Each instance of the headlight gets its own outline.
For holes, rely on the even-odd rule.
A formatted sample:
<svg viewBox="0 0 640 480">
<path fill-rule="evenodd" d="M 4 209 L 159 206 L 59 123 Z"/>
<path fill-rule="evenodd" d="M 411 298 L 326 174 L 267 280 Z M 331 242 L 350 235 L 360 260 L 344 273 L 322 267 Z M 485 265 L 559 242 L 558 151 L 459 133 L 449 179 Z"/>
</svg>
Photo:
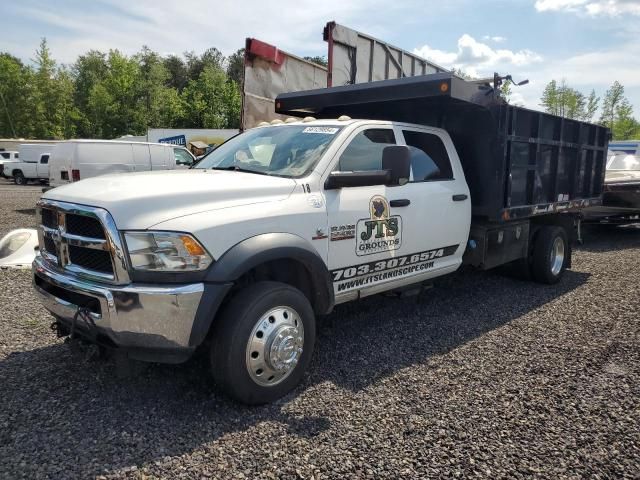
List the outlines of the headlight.
<svg viewBox="0 0 640 480">
<path fill-rule="evenodd" d="M 168 272 L 191 271 L 200 271 L 205 269 L 211 264 L 212 259 L 201 244 L 190 235 L 176 232 L 125 232 L 125 238 L 130 259 L 133 268 L 139 270 Z"/>
</svg>

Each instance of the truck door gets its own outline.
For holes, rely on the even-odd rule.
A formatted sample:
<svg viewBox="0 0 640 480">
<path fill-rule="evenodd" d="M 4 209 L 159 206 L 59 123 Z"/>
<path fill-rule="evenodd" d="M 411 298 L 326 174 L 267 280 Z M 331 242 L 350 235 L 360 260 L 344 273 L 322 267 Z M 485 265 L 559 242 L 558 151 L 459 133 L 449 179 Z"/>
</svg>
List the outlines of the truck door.
<svg viewBox="0 0 640 480">
<path fill-rule="evenodd" d="M 149 148 L 150 149 L 151 167 L 152 170 L 160 170 L 173 169 L 173 163 L 170 157 L 171 153 L 171 148 L 168 146 L 154 145 L 150 145 Z"/>
<path fill-rule="evenodd" d="M 135 171 L 147 171 L 151 170 L 151 163 L 150 156 L 149 145 L 145 143 L 136 144 L 132 142 L 131 147 L 133 151 L 133 158 L 135 167 Z"/>
<path fill-rule="evenodd" d="M 417 282 L 453 271 L 459 266 L 468 235 L 470 220 L 469 192 L 458 162 L 453 167 L 442 139 L 436 135 L 415 129 L 367 127 L 354 134 L 344 147 L 333 170 L 381 170 L 382 152 L 384 147 L 396 143 L 404 143 L 405 136 L 411 152 L 412 173 L 409 183 L 399 186 L 373 186 L 344 188 L 325 192 L 329 223 L 329 263 L 337 303 L 358 294 L 362 296 Z"/>
<path fill-rule="evenodd" d="M 430 259 L 429 269 L 440 274 L 444 270 L 455 270 L 461 263 L 469 233 L 471 214 L 471 206 L 468 187 L 454 148 L 449 138 L 439 130 L 417 127 L 399 126 L 400 142 L 404 142 L 410 149 L 411 171 L 410 181 L 405 187 L 406 198 L 414 208 L 407 208 L 403 210 L 404 221 L 403 246 L 406 252 Z"/>
<path fill-rule="evenodd" d="M 47 179 L 49 178 L 49 168 L 48 164 L 49 162 L 50 154 L 42 154 L 37 165 L 37 177 Z"/>
<path fill-rule="evenodd" d="M 404 253 L 404 243 L 405 208 L 396 208 L 390 205 L 389 200 L 397 197 L 405 197 L 406 186 L 389 187 L 382 185 L 350 187 L 325 191 L 329 225 L 328 230 L 329 242 L 328 263 L 333 279 L 333 283 L 337 301 L 342 301 L 341 297 L 347 299 L 365 289 L 390 277 L 386 273 L 396 265 L 396 258 Z M 382 153 L 385 147 L 396 144 L 396 134 L 391 126 L 363 126 L 355 131 L 338 153 L 332 171 L 351 171 L 380 170 L 382 163 Z"/>
</svg>

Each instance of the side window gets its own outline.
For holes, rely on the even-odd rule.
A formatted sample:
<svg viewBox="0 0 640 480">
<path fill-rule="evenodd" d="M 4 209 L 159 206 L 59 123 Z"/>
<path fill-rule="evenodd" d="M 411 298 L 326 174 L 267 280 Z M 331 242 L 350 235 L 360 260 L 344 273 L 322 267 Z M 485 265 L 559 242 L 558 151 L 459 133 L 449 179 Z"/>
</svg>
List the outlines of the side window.
<svg viewBox="0 0 640 480">
<path fill-rule="evenodd" d="M 380 170 L 382 166 L 382 153 L 385 147 L 396 144 L 395 137 L 392 129 L 386 128 L 377 128 L 363 131 L 357 134 L 343 152 L 340 157 L 337 170 L 342 171 Z"/>
<path fill-rule="evenodd" d="M 174 153 L 176 164 L 181 165 L 190 165 L 193 163 L 193 159 L 185 150 L 181 149 L 175 148 Z"/>
<path fill-rule="evenodd" d="M 48 164 L 49 159 L 49 155 L 42 155 L 40 161 L 41 164 Z"/>
<path fill-rule="evenodd" d="M 10 158 L 10 154 L 5 152 L 1 152 L 0 154 L 4 159 L 8 159 Z"/>
<path fill-rule="evenodd" d="M 410 147 L 411 157 L 411 165 L 414 182 L 433 180 L 448 180 L 453 179 L 452 167 L 445 147 L 441 139 L 437 136 L 429 133 L 413 131 L 403 130 L 403 134 L 407 145 Z"/>
</svg>

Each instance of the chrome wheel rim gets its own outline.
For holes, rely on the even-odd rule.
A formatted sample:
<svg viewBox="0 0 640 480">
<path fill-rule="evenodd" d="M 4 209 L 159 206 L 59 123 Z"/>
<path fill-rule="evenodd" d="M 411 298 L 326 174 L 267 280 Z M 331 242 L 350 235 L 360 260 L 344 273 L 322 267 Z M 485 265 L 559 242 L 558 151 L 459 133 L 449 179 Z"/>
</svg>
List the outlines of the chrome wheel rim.
<svg viewBox="0 0 640 480">
<path fill-rule="evenodd" d="M 556 237 L 553 244 L 551 251 L 550 261 L 551 269 L 551 273 L 556 277 L 561 271 L 564 263 L 565 253 L 565 248 L 563 239 L 560 237 Z"/>
<path fill-rule="evenodd" d="M 263 314 L 254 327 L 247 343 L 246 354 L 246 365 L 250 378 L 260 386 L 274 386 L 285 380 L 295 369 L 302 355 L 304 343 L 304 329 L 302 321 L 298 313 L 290 307 L 278 306 Z"/>
</svg>

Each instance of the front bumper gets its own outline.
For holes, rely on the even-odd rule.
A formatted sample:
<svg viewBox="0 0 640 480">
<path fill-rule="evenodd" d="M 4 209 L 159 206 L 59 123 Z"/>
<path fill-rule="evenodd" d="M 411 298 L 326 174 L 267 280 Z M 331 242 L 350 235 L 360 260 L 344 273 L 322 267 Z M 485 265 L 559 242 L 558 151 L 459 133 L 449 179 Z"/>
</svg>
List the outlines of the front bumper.
<svg viewBox="0 0 640 480">
<path fill-rule="evenodd" d="M 186 360 L 193 352 L 204 336 L 198 335 L 198 343 L 194 342 L 194 333 L 202 329 L 202 317 L 216 312 L 198 310 L 200 305 L 211 305 L 210 300 L 201 302 L 205 288 L 203 282 L 184 285 L 146 285 L 131 284 L 124 286 L 112 286 L 85 281 L 57 271 L 38 255 L 33 264 L 33 286 L 45 308 L 69 328 L 80 306 L 89 311 L 90 321 L 86 321 L 78 317 L 75 328 L 79 334 L 95 342 L 121 348 L 127 351 L 130 357 L 145 360 L 176 363 Z"/>
</svg>

